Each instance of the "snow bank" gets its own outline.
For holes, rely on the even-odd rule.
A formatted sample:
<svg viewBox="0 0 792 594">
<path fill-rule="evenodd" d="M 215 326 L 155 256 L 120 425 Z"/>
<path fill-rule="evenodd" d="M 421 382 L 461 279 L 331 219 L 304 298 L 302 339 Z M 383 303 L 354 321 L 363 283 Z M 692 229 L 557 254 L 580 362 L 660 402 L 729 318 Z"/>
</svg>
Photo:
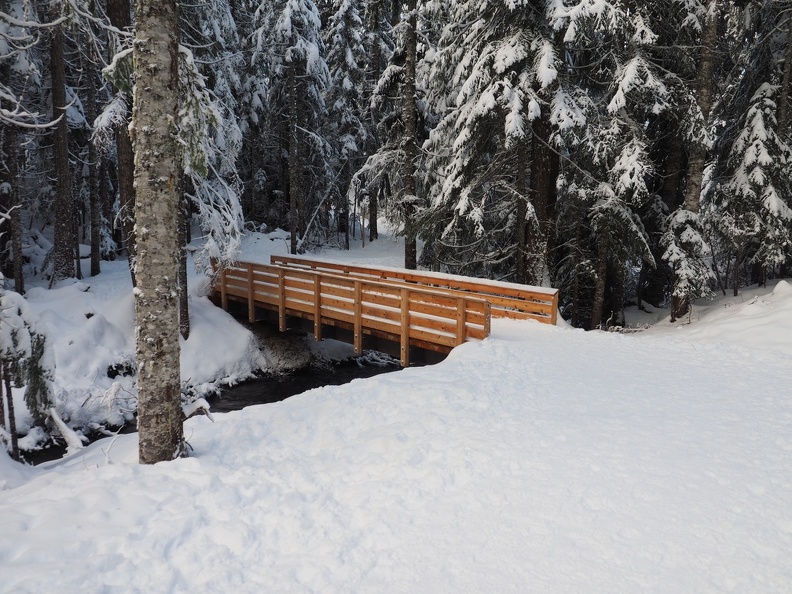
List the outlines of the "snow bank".
<svg viewBox="0 0 792 594">
<path fill-rule="evenodd" d="M 496 321 L 491 339 L 458 347 L 444 363 L 315 390 L 279 403 L 187 422 L 186 429 L 194 457 L 151 467 L 136 466 L 136 436 L 100 441 L 75 457 L 38 468 L 26 483 L 0 494 L 4 537 L 0 543 L 0 569 L 7 592 L 35 592 L 58 582 L 61 592 L 121 589 L 126 591 L 347 592 L 625 592 L 783 592 L 792 581 L 788 557 L 792 542 L 792 404 L 780 388 L 792 384 L 792 365 L 714 342 L 682 342 L 673 337 L 587 333 L 526 322 Z"/>
</svg>

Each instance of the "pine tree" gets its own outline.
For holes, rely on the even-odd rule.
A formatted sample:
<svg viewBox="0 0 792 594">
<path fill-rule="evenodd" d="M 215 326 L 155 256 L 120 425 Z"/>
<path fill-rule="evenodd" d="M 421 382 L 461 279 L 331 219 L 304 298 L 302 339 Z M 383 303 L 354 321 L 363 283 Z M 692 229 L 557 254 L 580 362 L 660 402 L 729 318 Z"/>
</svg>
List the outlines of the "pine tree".
<svg viewBox="0 0 792 594">
<path fill-rule="evenodd" d="M 515 276 L 522 283 L 528 278 L 538 284 L 544 267 L 544 255 L 534 259 L 542 262 L 527 273 L 529 235 L 537 239 L 549 228 L 547 208 L 542 209 L 543 221 L 539 221 L 537 204 L 547 205 L 545 191 L 554 192 L 555 182 L 552 163 L 546 172 L 539 164 L 548 139 L 546 123 L 549 117 L 549 102 L 557 77 L 558 57 L 539 10 L 519 3 L 487 3 L 473 1 L 459 4 L 452 13 L 452 25 L 445 29 L 433 67 L 429 98 L 442 117 L 432 132 L 428 143 L 429 167 L 439 174 L 434 181 L 432 204 L 423 217 L 433 231 L 426 233 L 428 246 L 443 265 L 455 271 L 502 278 Z M 546 174 L 552 178 L 549 190 L 533 183 Z M 469 246 L 467 253 L 458 252 L 462 246 Z"/>
<path fill-rule="evenodd" d="M 753 96 L 749 108 L 741 119 L 742 129 L 733 144 L 728 160 L 731 175 L 717 186 L 711 203 L 709 216 L 715 229 L 727 244 L 734 258 L 734 292 L 736 296 L 739 285 L 739 271 L 742 264 L 749 263 L 756 264 L 766 271 L 771 271 L 787 262 L 792 254 L 792 183 L 789 176 L 789 169 L 792 164 L 792 150 L 780 137 L 776 131 L 777 123 L 775 116 L 778 87 L 764 82 Z"/>
<path fill-rule="evenodd" d="M 268 132 L 272 137 L 262 139 L 266 146 L 278 147 L 271 152 L 280 162 L 272 165 L 280 175 L 277 191 L 283 192 L 288 188 L 289 203 L 290 251 L 295 254 L 302 245 L 308 221 L 321 200 L 331 180 L 330 148 L 321 131 L 326 115 L 324 96 L 329 80 L 329 72 L 324 57 L 324 45 L 320 35 L 321 21 L 317 7 L 312 0 L 280 0 L 261 3 L 255 12 L 253 42 L 253 62 L 261 62 L 260 69 L 268 84 L 263 113 L 269 125 Z"/>
<path fill-rule="evenodd" d="M 25 388 L 25 402 L 36 423 L 43 423 L 52 410 L 51 385 L 54 373 L 54 359 L 53 354 L 44 334 L 40 331 L 27 303 L 19 293 L 4 290 L 1 283 L 4 279 L 0 275 L 0 381 L 4 384 L 0 389 L 0 394 L 4 394 L 8 408 L 8 437 L 13 459 L 19 459 L 15 422 L 15 415 L 10 387 Z M 0 426 L 0 438 L 5 435 L 5 427 Z M 0 398 L 0 408 L 4 407 L 3 398 Z"/>
<path fill-rule="evenodd" d="M 583 1 L 570 4 L 554 1 L 548 2 L 548 14 L 553 26 L 562 32 L 570 69 L 553 104 L 551 119 L 557 127 L 561 150 L 570 158 L 562 160 L 559 193 L 562 217 L 559 221 L 559 266 L 558 283 L 564 294 L 565 305 L 575 310 L 579 324 L 597 328 L 609 318 L 619 325 L 624 302 L 624 287 L 629 269 L 637 262 L 654 263 L 647 233 L 639 214 L 657 211 L 658 197 L 649 185 L 654 173 L 645 123 L 673 108 L 672 94 L 663 70 L 654 61 L 657 36 L 652 29 L 651 5 L 633 6 L 625 1 Z M 595 38 L 602 47 L 601 60 L 595 60 L 589 48 Z M 586 283 L 569 276 L 579 270 L 586 272 Z M 569 295 L 587 301 L 591 305 L 567 302 Z M 590 308 L 591 316 L 585 324 L 580 312 Z M 589 224 L 582 226 L 574 220 L 581 216 Z M 582 294 L 581 287 L 588 287 L 587 295 Z"/>
</svg>

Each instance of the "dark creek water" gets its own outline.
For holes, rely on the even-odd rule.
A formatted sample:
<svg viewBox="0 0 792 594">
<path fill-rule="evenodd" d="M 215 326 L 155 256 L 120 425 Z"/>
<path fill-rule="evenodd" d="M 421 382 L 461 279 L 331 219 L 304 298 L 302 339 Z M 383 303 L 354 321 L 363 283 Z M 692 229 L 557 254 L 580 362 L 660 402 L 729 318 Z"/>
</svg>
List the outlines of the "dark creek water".
<svg viewBox="0 0 792 594">
<path fill-rule="evenodd" d="M 328 368 L 311 368 L 294 371 L 284 375 L 270 375 L 223 390 L 219 395 L 209 399 L 211 413 L 239 410 L 251 405 L 270 403 L 281 401 L 289 397 L 320 386 L 347 384 L 357 378 L 364 378 L 399 369 L 398 362 L 386 364 L 352 360 L 342 362 Z"/>
<path fill-rule="evenodd" d="M 329 385 L 340 385 L 348 383 L 354 379 L 369 377 L 400 369 L 397 361 L 378 356 L 364 357 L 320 367 L 314 366 L 278 375 L 268 375 L 224 389 L 219 394 L 208 399 L 211 413 L 223 413 L 242 409 L 248 406 L 277 402 L 314 388 Z M 58 440 L 41 450 L 21 453 L 26 462 L 34 465 L 63 457 L 66 451 L 66 446 Z M 130 433 L 135 431 L 134 425 L 121 428 L 121 433 Z M 96 439 L 106 437 L 99 434 Z"/>
</svg>

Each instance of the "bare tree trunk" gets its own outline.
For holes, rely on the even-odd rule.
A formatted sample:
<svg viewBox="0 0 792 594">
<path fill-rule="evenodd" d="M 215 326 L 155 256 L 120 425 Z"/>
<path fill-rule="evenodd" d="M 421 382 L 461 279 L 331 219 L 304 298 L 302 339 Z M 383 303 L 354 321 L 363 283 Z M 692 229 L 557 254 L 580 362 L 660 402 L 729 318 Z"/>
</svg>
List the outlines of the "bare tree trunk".
<svg viewBox="0 0 792 594">
<path fill-rule="evenodd" d="M 289 138 L 289 175 L 290 185 L 289 189 L 290 199 L 290 254 L 297 254 L 298 208 L 298 193 L 300 184 L 299 163 L 298 105 L 296 71 L 296 64 L 291 64 L 289 68 L 289 88 L 290 92 L 289 103 L 290 107 L 289 116 L 289 127 L 290 131 Z"/>
<path fill-rule="evenodd" d="M 123 239 L 127 251 L 133 287 L 136 283 L 134 265 L 136 255 L 135 220 L 134 156 L 132 145 L 127 126 L 120 126 L 117 131 L 116 138 L 120 211 L 119 216 Z M 128 29 L 131 25 L 130 0 L 107 0 L 107 13 L 112 25 L 121 30 Z"/>
<path fill-rule="evenodd" d="M 778 111 L 778 132 L 783 141 L 788 139 L 787 128 L 789 124 L 789 99 L 792 92 L 792 12 L 787 19 L 787 43 L 785 55 L 783 75 L 781 84 Z"/>
<path fill-rule="evenodd" d="M 104 170 L 100 165 L 100 158 L 94 143 L 89 140 L 88 144 L 90 211 L 90 275 L 95 276 L 101 273 L 100 263 L 101 223 L 100 184 Z M 96 74 L 93 63 L 84 59 L 86 77 L 87 105 L 85 106 L 86 118 L 92 127 L 96 116 L 97 87 Z"/>
<path fill-rule="evenodd" d="M 5 393 L 8 411 L 8 425 L 11 442 L 11 458 L 19 462 L 20 458 L 19 449 L 14 407 L 13 396 L 11 388 L 10 376 L 7 369 L 2 369 L 2 377 L 5 388 Z"/>
<path fill-rule="evenodd" d="M 712 104 L 712 96 L 713 75 L 715 63 L 715 50 L 720 13 L 719 0 L 710 0 L 707 6 L 707 12 L 702 36 L 696 87 L 696 100 L 703 119 L 702 125 L 706 127 L 709 123 Z M 704 170 L 706 163 L 708 149 L 702 141 L 693 141 L 689 151 L 686 184 L 683 208 L 693 213 L 699 213 Z M 671 304 L 671 322 L 686 315 L 689 308 L 689 299 L 673 296 Z M 675 278 L 674 285 L 678 284 Z"/>
<path fill-rule="evenodd" d="M 75 270 L 73 255 L 74 224 L 70 180 L 68 141 L 68 127 L 66 115 L 67 100 L 66 95 L 64 40 L 62 25 L 52 29 L 50 52 L 52 80 L 52 99 L 53 119 L 59 120 L 53 131 L 54 162 L 57 181 L 57 188 L 54 221 L 53 271 L 50 285 L 60 280 L 74 276 Z"/>
<path fill-rule="evenodd" d="M 594 330 L 600 328 L 602 320 L 606 282 L 607 271 L 608 239 L 605 235 L 598 238 L 598 255 L 597 276 L 591 323 L 590 329 Z"/>
<path fill-rule="evenodd" d="M 81 252 L 80 248 L 81 244 L 80 239 L 80 230 L 82 225 L 81 208 L 78 204 L 73 204 L 73 220 L 72 233 L 74 254 L 75 270 L 74 278 L 83 279 L 81 263 Z"/>
<path fill-rule="evenodd" d="M 372 191 L 369 196 L 369 213 L 368 220 L 369 242 L 372 242 L 378 238 L 378 229 L 377 225 L 378 213 L 378 196 L 381 190 L 378 187 Z"/>
<path fill-rule="evenodd" d="M 516 247 L 515 276 L 515 282 L 522 284 L 527 283 L 527 224 L 526 220 L 527 212 L 527 148 L 524 142 L 520 142 L 517 151 L 517 182 L 515 227 Z"/>
<path fill-rule="evenodd" d="M 417 127 L 416 84 L 417 36 L 416 0 L 406 0 L 404 9 L 407 17 L 404 77 L 403 100 L 403 111 L 404 131 L 401 143 L 403 159 L 402 167 L 403 187 L 402 201 L 404 216 L 405 231 L 404 266 L 408 269 L 417 269 L 417 247 L 416 234 L 414 226 L 414 217 L 417 199 L 415 178 L 418 149 L 416 141 Z"/>
<path fill-rule="evenodd" d="M 733 296 L 736 297 L 739 295 L 740 277 L 740 261 L 738 256 L 735 256 L 734 268 L 733 273 Z"/>
<path fill-rule="evenodd" d="M 533 278 L 527 279 L 533 284 L 540 284 L 543 279 L 545 268 L 549 271 L 552 267 L 552 259 L 555 252 L 556 234 L 556 187 L 559 168 L 559 156 L 550 146 L 552 128 L 548 114 L 546 110 L 542 116 L 533 122 L 531 174 L 531 194 L 539 225 L 539 236 L 535 238 L 527 238 L 528 243 L 535 245 L 542 252 L 533 268 L 539 268 L 529 273 Z"/>
<path fill-rule="evenodd" d="M 2 233 L 2 250 L 4 254 L 3 271 L 6 276 L 14 277 L 15 291 L 21 294 L 25 293 L 23 270 L 21 213 L 18 200 L 17 157 L 17 130 L 9 125 L 1 125 L 0 130 L 0 197 L 0 203 L 10 215 L 10 220 L 7 227 L 0 229 Z"/>
<path fill-rule="evenodd" d="M 135 134 L 136 227 L 142 231 L 137 238 L 136 290 L 135 295 L 136 321 L 136 348 L 138 379 L 138 407 L 139 459 L 142 464 L 151 464 L 185 455 L 180 397 L 180 364 L 178 295 L 178 266 L 179 250 L 177 225 L 179 220 L 179 152 L 172 127 L 178 112 L 178 0 L 135 0 L 136 39 L 134 44 L 135 84 L 132 120 Z"/>
<path fill-rule="evenodd" d="M 702 36 L 702 42 L 696 87 L 696 100 L 702 115 L 704 126 L 708 125 L 712 103 L 712 96 L 713 75 L 715 63 L 715 50 L 719 20 L 720 9 L 718 5 L 718 0 L 711 0 L 708 4 L 707 15 Z M 695 213 L 699 212 L 700 199 L 703 177 L 707 154 L 707 148 L 702 142 L 693 142 L 690 150 L 684 206 L 686 210 Z"/>
<path fill-rule="evenodd" d="M 189 206 L 186 198 L 183 194 L 182 185 L 180 182 L 179 186 L 180 190 L 179 192 L 181 204 L 179 212 L 179 275 L 179 323 L 180 333 L 183 339 L 188 340 L 190 333 L 189 304 L 188 295 L 187 272 L 187 229 L 189 225 Z M 183 174 L 179 174 L 181 179 Z"/>
</svg>

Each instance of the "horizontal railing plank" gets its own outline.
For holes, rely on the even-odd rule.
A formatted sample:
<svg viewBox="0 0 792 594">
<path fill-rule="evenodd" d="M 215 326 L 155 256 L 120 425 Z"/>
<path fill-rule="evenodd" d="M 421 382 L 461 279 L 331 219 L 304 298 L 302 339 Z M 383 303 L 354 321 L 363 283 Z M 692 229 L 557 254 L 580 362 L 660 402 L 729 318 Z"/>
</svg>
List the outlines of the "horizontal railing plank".
<svg viewBox="0 0 792 594">
<path fill-rule="evenodd" d="M 492 315 L 496 317 L 504 317 L 516 319 L 535 319 L 544 323 L 555 324 L 557 320 L 558 302 L 558 290 L 495 281 L 435 273 L 428 273 L 395 269 L 384 269 L 313 260 L 291 256 L 271 256 L 271 263 L 296 269 L 313 270 L 357 277 L 402 285 L 406 283 L 416 284 L 428 288 L 444 288 L 449 295 L 469 294 L 488 300 L 492 305 Z"/>
</svg>

